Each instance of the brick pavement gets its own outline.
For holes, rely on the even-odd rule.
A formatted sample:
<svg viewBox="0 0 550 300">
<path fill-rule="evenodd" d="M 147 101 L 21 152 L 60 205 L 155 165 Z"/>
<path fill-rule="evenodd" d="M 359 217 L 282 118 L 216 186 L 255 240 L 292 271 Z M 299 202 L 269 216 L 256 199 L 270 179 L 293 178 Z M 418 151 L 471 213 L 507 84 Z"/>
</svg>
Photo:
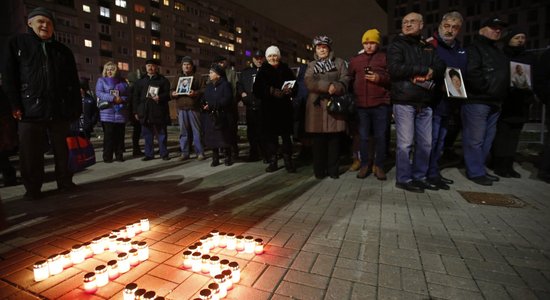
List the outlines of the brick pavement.
<svg viewBox="0 0 550 300">
<path fill-rule="evenodd" d="M 10 299 L 120 299 L 123 286 L 133 281 L 170 299 L 191 299 L 211 281 L 208 277 L 181 269 L 181 251 L 212 229 L 253 235 L 267 240 L 266 253 L 256 256 L 221 250 L 219 254 L 241 263 L 242 280 L 228 295 L 229 299 L 544 299 L 550 299 L 550 196 L 550 186 L 534 179 L 533 167 L 529 162 L 517 167 L 524 179 L 503 179 L 491 187 L 482 187 L 465 180 L 462 169 L 450 168 L 443 171 L 444 175 L 456 181 L 451 190 L 418 194 L 406 192 L 394 188 L 394 170 L 389 172 L 389 181 L 382 182 L 370 177 L 365 180 L 356 179 L 354 173 L 345 173 L 337 180 L 315 180 L 310 166 L 299 165 L 297 174 L 287 174 L 283 169 L 266 175 L 263 163 L 237 163 L 230 167 L 209 167 L 210 161 L 142 161 L 128 157 L 127 162 L 107 164 L 100 162 L 74 177 L 81 189 L 73 193 L 57 193 L 52 182 L 45 185 L 47 198 L 34 202 L 21 201 L 23 190 L 21 186 L 0 189 L 4 210 L 12 227 L 0 233 L 0 297 Z M 151 230 L 135 238 L 149 242 L 151 254 L 148 260 L 99 290 L 92 296 L 82 291 L 82 276 L 96 265 L 109 259 L 108 254 L 100 255 L 39 283 L 32 281 L 32 263 L 145 216 L 151 221 Z M 508 208 L 469 204 L 456 190 L 513 194 L 528 203 L 525 208 Z"/>
</svg>

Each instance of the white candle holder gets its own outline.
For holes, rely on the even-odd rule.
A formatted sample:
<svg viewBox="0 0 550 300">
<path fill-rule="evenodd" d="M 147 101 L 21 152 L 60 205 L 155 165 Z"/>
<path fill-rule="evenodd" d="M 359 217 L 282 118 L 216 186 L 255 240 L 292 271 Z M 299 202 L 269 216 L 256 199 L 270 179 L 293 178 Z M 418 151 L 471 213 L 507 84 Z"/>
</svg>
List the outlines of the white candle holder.
<svg viewBox="0 0 550 300">
<path fill-rule="evenodd" d="M 49 268 L 48 264 L 46 260 L 43 260 L 36 262 L 33 266 L 34 280 L 37 282 L 42 281 L 48 278 L 49 276 Z"/>
<path fill-rule="evenodd" d="M 108 268 L 104 265 L 100 265 L 95 268 L 96 283 L 97 287 L 101 287 L 107 285 L 109 281 L 109 277 L 107 269 Z"/>
<path fill-rule="evenodd" d="M 83 282 L 83 287 L 86 293 L 95 293 L 96 289 L 97 291 L 96 277 L 94 272 L 89 272 L 84 275 Z"/>
<path fill-rule="evenodd" d="M 49 256 L 47 260 L 48 264 L 49 275 L 53 276 L 54 275 L 60 274 L 63 270 L 63 263 L 62 258 L 59 254 L 56 254 Z"/>
</svg>

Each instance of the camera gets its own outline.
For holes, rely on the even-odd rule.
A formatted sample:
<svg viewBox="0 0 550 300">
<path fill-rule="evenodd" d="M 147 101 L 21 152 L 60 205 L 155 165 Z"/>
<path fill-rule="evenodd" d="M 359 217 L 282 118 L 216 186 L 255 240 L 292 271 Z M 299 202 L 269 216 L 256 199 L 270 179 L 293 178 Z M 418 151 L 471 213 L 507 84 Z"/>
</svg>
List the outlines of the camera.
<svg viewBox="0 0 550 300">
<path fill-rule="evenodd" d="M 365 75 L 366 74 L 368 74 L 372 73 L 371 68 L 372 67 L 368 66 L 364 68 Z"/>
</svg>

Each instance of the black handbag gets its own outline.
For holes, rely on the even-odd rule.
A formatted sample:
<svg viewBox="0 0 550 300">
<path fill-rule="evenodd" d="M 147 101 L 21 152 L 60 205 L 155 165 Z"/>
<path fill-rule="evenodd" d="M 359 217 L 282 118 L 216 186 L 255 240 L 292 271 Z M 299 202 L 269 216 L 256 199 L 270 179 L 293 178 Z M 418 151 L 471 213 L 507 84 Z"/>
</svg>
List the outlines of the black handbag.
<svg viewBox="0 0 550 300">
<path fill-rule="evenodd" d="M 326 105 L 327 111 L 330 113 L 335 114 L 350 115 L 356 113 L 355 98 L 354 94 L 350 93 L 348 93 L 338 96 L 334 95 L 330 97 Z"/>
</svg>

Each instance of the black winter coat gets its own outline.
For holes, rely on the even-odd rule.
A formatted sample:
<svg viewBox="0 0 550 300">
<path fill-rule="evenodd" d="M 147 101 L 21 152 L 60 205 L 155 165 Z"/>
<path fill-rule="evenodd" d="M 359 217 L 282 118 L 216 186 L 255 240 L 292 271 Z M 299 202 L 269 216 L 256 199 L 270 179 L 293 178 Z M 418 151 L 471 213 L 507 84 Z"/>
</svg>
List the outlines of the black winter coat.
<svg viewBox="0 0 550 300">
<path fill-rule="evenodd" d="M 261 100 L 254 95 L 253 91 L 253 87 L 258 70 L 256 67 L 251 67 L 244 70 L 240 73 L 239 79 L 237 83 L 237 93 L 240 97 L 244 91 L 247 95 L 246 97 L 242 98 L 242 100 L 247 110 L 259 110 L 261 105 Z"/>
<path fill-rule="evenodd" d="M 203 141 L 206 146 L 212 148 L 218 148 L 229 147 L 233 142 L 232 126 L 230 126 L 230 121 L 233 120 L 233 109 L 232 105 L 233 101 L 233 93 L 231 84 L 223 76 L 215 82 L 209 82 L 206 87 L 202 101 L 202 105 L 208 105 L 208 110 L 203 110 L 201 116 L 201 120 L 204 136 Z"/>
<path fill-rule="evenodd" d="M 466 79 L 466 89 L 468 96 L 466 103 L 474 103 L 500 106 L 507 93 L 510 82 L 510 76 L 508 60 L 502 51 L 496 46 L 496 42 L 480 35 L 476 35 L 473 42 L 467 49 L 468 61 Z"/>
<path fill-rule="evenodd" d="M 280 63 L 276 68 L 266 62 L 261 67 L 256 76 L 255 82 L 253 87 L 254 95 L 261 100 L 262 129 L 262 133 L 270 135 L 288 135 L 293 133 L 293 108 L 291 99 L 291 95 L 286 95 L 279 98 L 272 93 L 275 89 L 281 89 L 285 81 L 296 79 L 292 70 L 286 64 Z M 293 88 L 297 90 L 297 84 Z"/>
<path fill-rule="evenodd" d="M 74 121 L 78 119 L 82 111 L 82 107 L 78 74 L 74 57 L 70 49 L 53 38 L 47 41 L 43 41 L 29 27 L 29 32 L 11 37 L 7 43 L 3 88 L 11 104 L 12 110 L 22 110 L 22 121 L 40 121 L 57 120 Z"/>
<path fill-rule="evenodd" d="M 441 84 L 446 66 L 438 56 L 433 46 L 420 38 L 422 37 L 408 36 L 400 34 L 393 41 L 389 46 L 387 52 L 388 71 L 391 79 L 391 101 L 395 104 L 403 104 L 421 107 L 426 107 L 433 104 L 435 87 L 430 90 L 413 83 L 412 79 L 416 76 L 423 76 L 429 73 L 429 67 L 434 71 L 432 76 L 434 84 Z"/>
<path fill-rule="evenodd" d="M 136 82 L 133 87 L 133 113 L 138 115 L 139 120 L 143 124 L 149 124 L 166 125 L 171 122 L 170 117 L 168 101 L 170 101 L 170 83 L 163 75 L 157 74 L 151 77 L 146 75 L 137 81 Z M 158 103 L 149 97 L 146 96 L 150 87 L 154 87 L 158 88 L 158 93 L 159 99 Z"/>
</svg>

